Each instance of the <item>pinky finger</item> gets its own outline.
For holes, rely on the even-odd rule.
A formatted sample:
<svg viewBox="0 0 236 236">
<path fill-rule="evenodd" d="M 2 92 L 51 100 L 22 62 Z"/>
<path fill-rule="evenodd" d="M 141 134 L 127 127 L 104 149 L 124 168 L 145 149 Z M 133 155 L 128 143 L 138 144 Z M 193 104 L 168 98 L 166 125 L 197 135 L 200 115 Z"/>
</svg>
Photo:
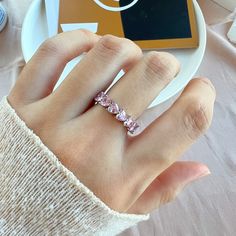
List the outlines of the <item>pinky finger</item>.
<svg viewBox="0 0 236 236">
<path fill-rule="evenodd" d="M 160 206 L 169 202 L 175 199 L 178 194 L 182 191 L 184 187 L 194 181 L 210 174 L 208 167 L 200 163 L 194 162 L 190 162 L 178 161 L 173 164 L 155 179 L 149 186 L 145 191 L 139 198 L 131 207 L 128 211 L 130 213 L 145 214 L 149 213 L 154 210 Z"/>
</svg>

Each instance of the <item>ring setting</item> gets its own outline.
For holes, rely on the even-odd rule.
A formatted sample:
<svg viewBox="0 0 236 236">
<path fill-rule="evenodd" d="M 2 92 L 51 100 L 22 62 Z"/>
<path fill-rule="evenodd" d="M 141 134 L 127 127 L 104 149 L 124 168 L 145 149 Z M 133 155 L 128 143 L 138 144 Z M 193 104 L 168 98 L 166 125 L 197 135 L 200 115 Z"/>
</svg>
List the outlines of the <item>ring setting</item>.
<svg viewBox="0 0 236 236">
<path fill-rule="evenodd" d="M 101 92 L 93 99 L 95 100 L 95 104 L 98 104 L 105 108 L 108 112 L 112 114 L 118 121 L 123 122 L 123 124 L 131 134 L 135 133 L 140 127 L 136 121 L 130 116 L 121 108 L 120 108 L 118 104 L 111 99 L 109 97 L 105 92 Z"/>
</svg>

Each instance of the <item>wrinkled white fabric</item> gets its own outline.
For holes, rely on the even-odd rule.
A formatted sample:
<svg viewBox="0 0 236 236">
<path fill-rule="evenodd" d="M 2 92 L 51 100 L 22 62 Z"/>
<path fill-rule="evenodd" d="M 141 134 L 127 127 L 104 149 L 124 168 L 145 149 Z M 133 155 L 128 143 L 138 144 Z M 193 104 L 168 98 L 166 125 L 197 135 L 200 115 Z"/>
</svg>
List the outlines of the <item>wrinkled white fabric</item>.
<svg viewBox="0 0 236 236">
<path fill-rule="evenodd" d="M 236 231 L 236 226 L 235 222 L 236 216 L 236 147 L 235 143 L 236 131 L 236 47 L 228 41 L 226 35 L 231 25 L 226 19 L 230 12 L 210 0 L 198 0 L 205 16 L 207 24 L 208 40 L 207 48 L 204 60 L 197 74 L 209 77 L 215 86 L 217 91 L 217 96 L 215 112 L 212 126 L 205 136 L 204 136 L 184 155 L 183 159 L 190 160 L 200 161 L 209 165 L 212 175 L 195 183 L 189 187 L 179 196 L 175 202 L 162 207 L 157 211 L 152 214 L 150 220 L 139 224 L 138 226 L 124 232 L 121 236 L 213 236 L 234 236 Z M 0 97 L 8 93 L 16 80 L 18 72 L 23 64 L 22 55 L 20 49 L 20 33 L 22 18 L 28 5 L 31 0 L 23 0 L 19 1 L 11 0 L 4 0 L 3 3 L 9 8 L 10 20 L 8 27 L 0 35 Z M 147 124 L 157 116 L 161 111 L 170 105 L 173 99 L 155 109 L 148 111 L 143 117 L 143 123 Z"/>
</svg>

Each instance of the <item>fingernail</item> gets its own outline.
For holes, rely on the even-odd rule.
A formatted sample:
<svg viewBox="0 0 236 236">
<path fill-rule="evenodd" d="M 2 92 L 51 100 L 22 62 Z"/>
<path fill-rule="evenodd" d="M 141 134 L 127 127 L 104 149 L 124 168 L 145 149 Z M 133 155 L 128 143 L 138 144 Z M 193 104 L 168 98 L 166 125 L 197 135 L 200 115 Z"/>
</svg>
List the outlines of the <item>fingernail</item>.
<svg viewBox="0 0 236 236">
<path fill-rule="evenodd" d="M 208 169 L 205 171 L 200 173 L 197 177 L 197 179 L 210 175 L 211 173 L 209 169 Z"/>
<path fill-rule="evenodd" d="M 193 177 L 189 179 L 188 182 L 189 183 L 197 180 L 207 176 L 211 174 L 210 170 L 209 169 L 205 169 L 201 171 L 199 171 L 195 176 L 191 176 Z"/>
</svg>

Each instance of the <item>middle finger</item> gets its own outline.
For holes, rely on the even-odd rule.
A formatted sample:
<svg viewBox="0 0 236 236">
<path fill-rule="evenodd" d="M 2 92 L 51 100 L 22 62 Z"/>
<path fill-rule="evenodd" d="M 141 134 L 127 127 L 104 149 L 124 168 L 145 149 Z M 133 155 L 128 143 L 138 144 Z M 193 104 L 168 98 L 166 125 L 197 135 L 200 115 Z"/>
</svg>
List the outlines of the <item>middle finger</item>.
<svg viewBox="0 0 236 236">
<path fill-rule="evenodd" d="M 122 68 L 131 68 L 142 56 L 142 51 L 138 46 L 128 39 L 122 39 L 111 35 L 107 35 L 100 39 L 100 40 L 95 46 L 73 70 L 59 88 L 57 89 L 52 97 L 52 101 L 55 111 L 55 104 L 58 104 L 58 109 L 57 113 L 62 113 L 60 115 L 69 120 L 84 112 L 90 105 L 95 95 L 101 90 L 106 89 L 117 75 Z M 61 107 L 65 108 L 61 111 Z"/>
</svg>

